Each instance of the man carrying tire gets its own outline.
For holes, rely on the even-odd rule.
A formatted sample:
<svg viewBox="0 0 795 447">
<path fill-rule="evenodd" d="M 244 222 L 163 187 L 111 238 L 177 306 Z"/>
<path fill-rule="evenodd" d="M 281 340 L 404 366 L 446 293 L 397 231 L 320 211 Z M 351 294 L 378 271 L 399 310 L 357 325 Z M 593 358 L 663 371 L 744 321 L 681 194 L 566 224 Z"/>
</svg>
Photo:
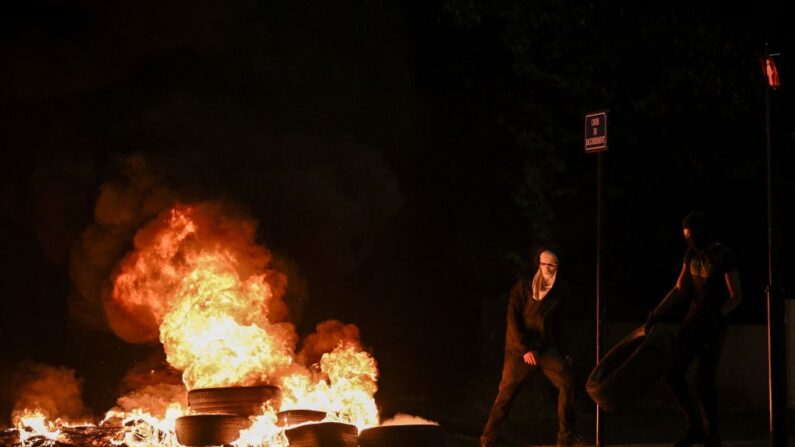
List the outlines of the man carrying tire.
<svg viewBox="0 0 795 447">
<path fill-rule="evenodd" d="M 520 279 L 511 289 L 508 306 L 504 364 L 499 390 L 480 438 L 480 447 L 493 447 L 501 433 L 511 407 L 528 375 L 538 370 L 559 389 L 557 410 L 559 423 L 557 446 L 570 446 L 582 444 L 581 438 L 574 433 L 574 395 L 574 376 L 569 360 L 558 351 L 558 342 L 565 296 L 558 278 L 558 258 L 553 252 L 545 250 L 537 257 L 538 269 L 532 277 Z"/>
<path fill-rule="evenodd" d="M 650 314 L 645 326 L 647 330 L 680 301 L 690 299 L 690 306 L 680 326 L 675 357 L 667 379 L 685 418 L 687 425 L 685 433 L 673 446 L 685 447 L 701 442 L 707 447 L 721 446 L 721 440 L 718 434 L 716 373 L 727 330 L 726 316 L 737 307 L 741 300 L 741 288 L 734 255 L 726 247 L 715 240 L 708 220 L 702 212 L 692 212 L 685 217 L 682 224 L 683 235 L 688 244 L 681 271 L 675 286 Z M 695 380 L 697 393 L 695 399 L 690 391 L 685 379 L 687 371 L 695 359 L 699 359 Z"/>
</svg>

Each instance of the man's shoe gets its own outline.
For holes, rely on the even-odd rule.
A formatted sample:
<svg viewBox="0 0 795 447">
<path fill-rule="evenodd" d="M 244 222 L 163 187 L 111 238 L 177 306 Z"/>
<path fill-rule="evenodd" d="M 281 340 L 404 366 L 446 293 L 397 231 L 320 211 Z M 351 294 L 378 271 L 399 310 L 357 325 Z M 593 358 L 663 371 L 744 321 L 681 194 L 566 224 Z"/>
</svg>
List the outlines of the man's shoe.
<svg viewBox="0 0 795 447">
<path fill-rule="evenodd" d="M 689 447 L 695 444 L 700 444 L 705 442 L 706 436 L 703 428 L 696 426 L 694 427 L 688 427 L 688 428 L 683 436 L 673 444 L 673 447 Z"/>
<path fill-rule="evenodd" d="M 559 437 L 557 441 L 557 447 L 584 447 L 592 444 L 590 444 L 585 442 L 582 436 L 576 433 L 572 433 L 563 437 Z"/>
</svg>

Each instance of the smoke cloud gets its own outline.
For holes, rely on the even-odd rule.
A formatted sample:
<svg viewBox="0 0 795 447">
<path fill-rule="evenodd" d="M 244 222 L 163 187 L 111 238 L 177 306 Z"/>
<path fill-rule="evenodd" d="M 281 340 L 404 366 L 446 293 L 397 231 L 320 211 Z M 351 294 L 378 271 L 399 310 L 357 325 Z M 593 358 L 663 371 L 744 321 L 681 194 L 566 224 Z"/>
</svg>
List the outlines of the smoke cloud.
<svg viewBox="0 0 795 447">
<path fill-rule="evenodd" d="M 170 407 L 175 404 L 187 409 L 187 399 L 185 387 L 182 383 L 180 372 L 168 367 L 161 351 L 156 356 L 152 356 L 147 361 L 137 364 L 126 373 L 120 384 L 120 396 L 117 401 L 117 410 L 128 412 L 135 410 L 142 410 L 157 418 L 163 418 Z"/>
<path fill-rule="evenodd" d="M 144 223 L 175 202 L 176 194 L 155 171 L 144 156 L 136 155 L 117 160 L 113 170 L 115 179 L 102 184 L 94 209 L 94 221 L 81 234 L 72 248 L 69 258 L 69 273 L 77 290 L 69 296 L 69 313 L 73 319 L 95 329 L 107 329 L 102 303 L 109 297 L 112 274 L 118 262 L 129 249 L 132 236 Z"/>
<path fill-rule="evenodd" d="M 27 362 L 22 364 L 14 380 L 18 394 L 12 414 L 12 420 L 16 419 L 25 410 L 39 410 L 52 420 L 59 418 L 67 422 L 82 422 L 91 417 L 89 410 L 85 406 L 82 399 L 82 380 L 77 377 L 74 370 L 63 367 L 54 367 L 37 363 Z"/>
</svg>

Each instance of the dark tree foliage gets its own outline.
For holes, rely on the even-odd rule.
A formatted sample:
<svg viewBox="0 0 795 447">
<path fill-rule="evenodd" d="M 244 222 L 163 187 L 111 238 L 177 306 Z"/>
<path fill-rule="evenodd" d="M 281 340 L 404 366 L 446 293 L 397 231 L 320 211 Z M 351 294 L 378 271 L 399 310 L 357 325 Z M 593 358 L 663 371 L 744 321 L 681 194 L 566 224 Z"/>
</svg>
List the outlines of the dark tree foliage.
<svg viewBox="0 0 795 447">
<path fill-rule="evenodd" d="M 591 2 L 446 0 L 416 7 L 415 19 L 426 32 L 417 42 L 422 87 L 443 98 L 466 98 L 456 105 L 463 122 L 486 127 L 493 152 L 487 160 L 525 220 L 523 236 L 515 238 L 509 250 L 521 253 L 529 246 L 553 241 L 561 246 L 577 276 L 580 295 L 592 297 L 595 229 L 595 157 L 583 154 L 583 116 L 589 111 L 609 109 L 609 151 L 604 156 L 605 246 L 603 264 L 609 318 L 637 319 L 673 285 L 684 247 L 678 222 L 689 209 L 703 209 L 713 217 L 722 239 L 738 253 L 746 289 L 745 318 L 756 321 L 762 317 L 761 287 L 764 275 L 765 243 L 763 81 L 758 61 L 766 36 L 785 29 L 771 10 L 717 7 L 710 2 L 684 5 L 613 2 Z M 792 135 L 783 134 L 781 144 L 791 146 Z M 784 192 L 792 190 L 790 179 L 779 185 Z"/>
</svg>

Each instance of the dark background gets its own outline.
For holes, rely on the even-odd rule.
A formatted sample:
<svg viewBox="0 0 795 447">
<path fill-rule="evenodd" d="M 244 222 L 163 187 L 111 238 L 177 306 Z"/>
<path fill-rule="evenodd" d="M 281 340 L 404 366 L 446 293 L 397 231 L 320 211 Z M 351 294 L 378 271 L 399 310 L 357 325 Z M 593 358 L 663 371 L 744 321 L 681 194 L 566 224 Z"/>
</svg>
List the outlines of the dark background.
<svg viewBox="0 0 795 447">
<path fill-rule="evenodd" d="M 691 209 L 705 210 L 716 223 L 719 236 L 738 256 L 745 301 L 731 319 L 740 324 L 765 322 L 766 242 L 764 81 L 758 60 L 767 41 L 776 53 L 783 86 L 771 95 L 778 253 L 791 252 L 789 208 L 795 184 L 790 174 L 795 156 L 791 82 L 793 33 L 782 11 L 756 3 L 730 8 L 710 1 L 688 6 L 627 6 L 623 2 L 469 1 L 389 2 L 384 0 L 323 2 L 137 2 L 45 1 L 5 2 L 0 13 L 0 143 L 2 147 L 0 213 L 0 281 L 4 378 L 24 359 L 69 367 L 84 378 L 85 401 L 98 415 L 114 404 L 119 377 L 154 348 L 125 344 L 103 327 L 101 315 L 80 314 L 92 282 L 80 273 L 92 255 L 85 252 L 85 230 L 96 227 L 114 236 L 113 250 L 93 253 L 108 262 L 90 271 L 98 282 L 129 249 L 134 231 L 159 211 L 146 200 L 165 191 L 184 200 L 224 200 L 238 203 L 260 222 L 260 241 L 291 264 L 291 293 L 304 305 L 293 309 L 301 334 L 330 317 L 358 325 L 382 372 L 377 400 L 385 413 L 459 405 L 488 406 L 490 397 L 466 401 L 457 392 L 485 374 L 492 394 L 497 378 L 490 346 L 501 337 L 504 297 L 517 276 L 530 268 L 528 253 L 547 242 L 560 247 L 561 270 L 573 287 L 576 319 L 593 320 L 596 156 L 583 154 L 583 116 L 589 111 L 609 109 L 609 150 L 604 156 L 604 292 L 608 322 L 639 322 L 674 283 L 684 251 L 680 220 Z M 118 197 L 126 216 L 110 223 L 95 216 L 96 199 L 108 184 L 130 194 Z M 784 288 L 793 264 L 784 258 L 778 263 Z M 13 404 L 5 390 L 1 407 L 4 419 Z M 439 417 L 439 410 L 426 410 L 425 417 Z"/>
</svg>

